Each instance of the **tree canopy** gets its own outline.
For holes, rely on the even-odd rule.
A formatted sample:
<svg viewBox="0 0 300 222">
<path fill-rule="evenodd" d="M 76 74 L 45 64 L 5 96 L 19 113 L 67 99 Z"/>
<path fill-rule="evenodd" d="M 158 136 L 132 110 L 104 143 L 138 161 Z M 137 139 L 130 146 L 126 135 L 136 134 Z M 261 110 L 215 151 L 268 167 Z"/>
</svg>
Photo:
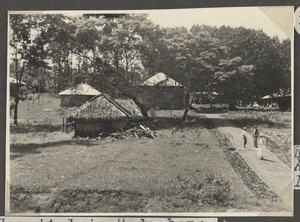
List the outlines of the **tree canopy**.
<svg viewBox="0 0 300 222">
<path fill-rule="evenodd" d="M 217 93 L 221 101 L 233 104 L 239 100 L 250 102 L 268 94 L 289 94 L 291 89 L 290 54 L 290 39 L 281 41 L 277 38 L 271 38 L 261 30 L 257 30 L 242 28 L 201 26 L 195 25 L 189 30 L 183 27 L 169 28 L 164 28 L 152 23 L 145 14 L 127 14 L 99 15 L 87 14 L 83 16 L 74 17 L 50 15 L 10 15 L 11 37 L 10 41 L 12 64 L 11 73 L 20 81 L 25 80 L 34 85 L 41 85 L 46 90 L 55 93 L 81 82 L 86 82 L 103 92 L 116 96 L 124 95 L 130 97 L 143 109 L 143 105 L 139 102 L 136 94 L 139 83 L 158 72 L 162 72 L 178 81 L 184 86 L 187 98 L 186 114 L 196 94 L 211 92 Z M 147 116 L 147 109 L 142 113 Z"/>
</svg>

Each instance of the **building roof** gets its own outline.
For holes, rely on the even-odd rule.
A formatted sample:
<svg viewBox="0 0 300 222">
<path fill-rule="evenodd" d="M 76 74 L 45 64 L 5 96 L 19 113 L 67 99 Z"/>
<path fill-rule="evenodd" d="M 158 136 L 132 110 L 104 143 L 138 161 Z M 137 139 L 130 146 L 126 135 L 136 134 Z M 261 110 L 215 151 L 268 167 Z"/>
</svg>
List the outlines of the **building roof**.
<svg viewBox="0 0 300 222">
<path fill-rule="evenodd" d="M 271 95 L 267 95 L 263 97 L 261 98 L 263 99 L 271 99 L 273 97 Z"/>
<path fill-rule="evenodd" d="M 156 74 L 143 82 L 141 85 L 146 86 L 182 86 L 181 84 L 170 77 L 169 77 L 165 74 L 161 72 L 160 72 Z"/>
<path fill-rule="evenodd" d="M 140 109 L 132 99 L 128 99 L 128 98 L 126 99 L 116 99 L 115 101 L 128 111 L 129 111 L 131 115 L 133 118 L 136 117 L 143 117 L 142 113 Z"/>
<path fill-rule="evenodd" d="M 94 96 L 102 94 L 97 90 L 90 86 L 90 85 L 82 83 L 74 87 L 72 87 L 57 94 L 60 95 L 85 95 Z"/>
<path fill-rule="evenodd" d="M 9 77 L 9 83 L 12 84 L 17 84 L 17 79 L 13 78 L 14 77 Z M 21 81 L 20 83 L 19 81 L 19 84 L 24 85 L 26 85 L 26 83 Z"/>
<path fill-rule="evenodd" d="M 130 112 L 123 107 L 108 95 L 106 94 L 102 94 L 92 98 L 92 99 L 85 103 L 76 111 L 69 117 L 77 119 L 93 120 L 98 119 L 107 120 L 111 120 L 129 117 L 130 119 L 131 115 Z"/>
</svg>

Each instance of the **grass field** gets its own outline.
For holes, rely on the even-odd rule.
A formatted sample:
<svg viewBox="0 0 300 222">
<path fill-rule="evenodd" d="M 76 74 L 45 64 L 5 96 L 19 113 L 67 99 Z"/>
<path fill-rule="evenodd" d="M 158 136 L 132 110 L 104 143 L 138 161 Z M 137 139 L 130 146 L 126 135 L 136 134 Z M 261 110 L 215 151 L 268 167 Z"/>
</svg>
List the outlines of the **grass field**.
<svg viewBox="0 0 300 222">
<path fill-rule="evenodd" d="M 27 102 L 20 103 L 19 126 L 11 125 L 10 165 L 11 207 L 11 212 L 213 212 L 228 211 L 232 212 L 271 211 L 275 212 L 285 210 L 281 202 L 273 201 L 265 197 L 258 197 L 243 182 L 240 176 L 232 169 L 222 148 L 223 144 L 216 138 L 207 127 L 204 119 L 192 112 L 189 121 L 182 123 L 179 117 L 181 113 L 177 111 L 170 112 L 166 111 L 157 112 L 153 120 L 142 123 L 158 133 L 157 139 L 131 137 L 122 140 L 110 138 L 97 139 L 73 138 L 73 133 L 67 134 L 60 131 L 61 118 L 73 110 L 62 110 L 59 105 L 59 99 L 50 95 L 45 95 L 43 103 L 27 109 Z"/>
</svg>

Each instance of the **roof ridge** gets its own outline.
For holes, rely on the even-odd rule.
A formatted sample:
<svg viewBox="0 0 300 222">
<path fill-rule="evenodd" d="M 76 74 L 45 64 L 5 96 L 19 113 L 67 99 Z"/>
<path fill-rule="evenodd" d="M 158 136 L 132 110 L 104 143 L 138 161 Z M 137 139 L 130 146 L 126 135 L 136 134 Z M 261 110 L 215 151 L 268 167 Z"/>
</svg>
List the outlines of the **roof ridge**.
<svg viewBox="0 0 300 222">
<path fill-rule="evenodd" d="M 105 93 L 100 94 L 102 95 L 111 103 L 116 107 L 127 116 L 130 118 L 132 117 L 131 113 L 125 108 L 116 101 L 109 95 Z"/>
</svg>

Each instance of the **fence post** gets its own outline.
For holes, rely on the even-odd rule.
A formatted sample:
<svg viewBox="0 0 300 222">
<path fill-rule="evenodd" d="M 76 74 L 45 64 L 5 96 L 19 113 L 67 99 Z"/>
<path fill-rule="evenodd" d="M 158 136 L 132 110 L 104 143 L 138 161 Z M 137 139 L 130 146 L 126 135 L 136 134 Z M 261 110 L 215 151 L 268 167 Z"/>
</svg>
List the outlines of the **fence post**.
<svg viewBox="0 0 300 222">
<path fill-rule="evenodd" d="M 65 132 L 65 117 L 63 117 L 62 122 L 62 131 Z"/>
</svg>

